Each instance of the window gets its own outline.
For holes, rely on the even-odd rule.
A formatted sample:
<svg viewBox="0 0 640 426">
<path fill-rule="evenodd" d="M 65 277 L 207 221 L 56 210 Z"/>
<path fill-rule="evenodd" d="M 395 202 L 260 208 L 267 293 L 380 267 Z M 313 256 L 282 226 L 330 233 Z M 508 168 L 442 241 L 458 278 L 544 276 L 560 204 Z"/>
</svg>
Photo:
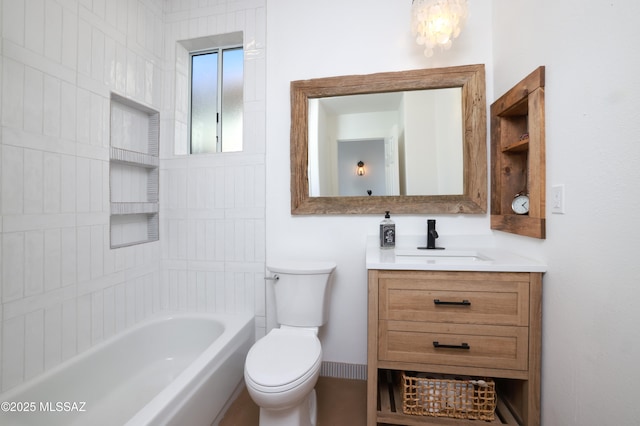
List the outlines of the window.
<svg viewBox="0 0 640 426">
<path fill-rule="evenodd" d="M 243 106 L 243 47 L 234 46 L 190 53 L 191 65 L 191 77 L 190 138 L 190 149 L 192 154 L 218 152 L 233 152 L 242 150 Z"/>
</svg>

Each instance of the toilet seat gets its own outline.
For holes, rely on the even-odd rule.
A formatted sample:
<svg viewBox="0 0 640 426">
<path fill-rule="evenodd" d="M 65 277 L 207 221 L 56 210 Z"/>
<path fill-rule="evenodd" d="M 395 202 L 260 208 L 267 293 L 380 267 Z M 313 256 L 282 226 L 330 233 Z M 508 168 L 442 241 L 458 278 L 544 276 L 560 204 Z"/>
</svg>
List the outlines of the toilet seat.
<svg viewBox="0 0 640 426">
<path fill-rule="evenodd" d="M 316 374 L 320 367 L 322 355 L 321 344 L 315 333 L 311 330 L 297 329 L 274 329 L 254 344 L 247 355 L 245 366 L 245 375 L 254 389 L 265 393 L 279 393 L 295 388 Z"/>
</svg>

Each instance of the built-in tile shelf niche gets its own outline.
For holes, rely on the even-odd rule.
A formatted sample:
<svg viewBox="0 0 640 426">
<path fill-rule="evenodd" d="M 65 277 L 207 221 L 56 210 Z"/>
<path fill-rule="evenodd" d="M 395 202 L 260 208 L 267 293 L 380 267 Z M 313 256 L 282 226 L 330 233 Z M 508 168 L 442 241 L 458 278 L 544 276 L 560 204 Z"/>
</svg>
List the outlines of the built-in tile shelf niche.
<svg viewBox="0 0 640 426">
<path fill-rule="evenodd" d="M 159 145 L 159 113 L 148 107 L 113 93 L 111 97 L 110 140 L 110 240 L 111 249 L 158 240 L 159 236 L 158 205 L 159 181 L 158 159 Z"/>
</svg>

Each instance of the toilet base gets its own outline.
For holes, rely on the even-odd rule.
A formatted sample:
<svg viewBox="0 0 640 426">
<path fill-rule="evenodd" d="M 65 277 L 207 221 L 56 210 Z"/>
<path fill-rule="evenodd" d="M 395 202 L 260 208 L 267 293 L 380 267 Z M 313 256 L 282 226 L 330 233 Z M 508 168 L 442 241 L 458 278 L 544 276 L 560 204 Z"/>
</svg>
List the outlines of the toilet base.
<svg viewBox="0 0 640 426">
<path fill-rule="evenodd" d="M 283 410 L 275 410 L 260 407 L 260 411 L 259 426 L 316 426 L 317 422 L 317 401 L 315 388 L 313 389 L 306 398 L 297 405 Z"/>
</svg>

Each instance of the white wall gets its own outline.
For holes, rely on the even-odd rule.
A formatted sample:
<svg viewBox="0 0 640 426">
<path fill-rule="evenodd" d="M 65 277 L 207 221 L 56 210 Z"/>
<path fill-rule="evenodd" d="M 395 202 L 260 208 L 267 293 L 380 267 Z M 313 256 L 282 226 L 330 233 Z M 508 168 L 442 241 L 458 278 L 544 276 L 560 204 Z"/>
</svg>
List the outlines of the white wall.
<svg viewBox="0 0 640 426">
<path fill-rule="evenodd" d="M 526 250 L 549 263 L 549 271 L 544 275 L 542 417 L 544 425 L 629 425 L 639 423 L 640 406 L 637 402 L 640 350 L 640 310 L 636 307 L 640 297 L 640 263 L 637 258 L 640 229 L 637 224 L 640 189 L 640 122 L 638 115 L 640 96 L 640 57 L 634 44 L 640 37 L 637 21 L 640 16 L 640 3 L 631 0 L 576 2 L 494 0 L 494 99 L 538 65 L 546 65 L 547 217 L 547 239 L 543 242 L 496 233 L 502 245 L 519 250 Z M 566 184 L 566 215 L 550 214 L 551 185 Z"/>
<path fill-rule="evenodd" d="M 410 2 L 384 1 L 317 2 L 268 1 L 268 39 L 271 45 L 267 70 L 268 102 L 267 203 L 267 260 L 285 256 L 330 258 L 338 261 L 337 279 L 333 294 L 331 318 L 322 340 L 326 360 L 361 363 L 366 361 L 366 279 L 364 267 L 364 241 L 367 234 L 375 234 L 379 218 L 370 216 L 289 216 L 288 82 L 295 79 L 475 63 L 487 64 L 487 96 L 490 103 L 539 65 L 546 65 L 547 197 L 553 184 L 566 184 L 566 215 L 553 215 L 547 202 L 547 239 L 542 241 L 489 230 L 488 216 L 436 216 L 440 234 L 491 234 L 499 246 L 547 261 L 550 270 L 544 276 L 542 412 L 543 425 L 631 425 L 640 417 L 640 406 L 636 401 L 640 354 L 639 265 L 636 246 L 640 233 L 636 223 L 640 177 L 640 123 L 638 113 L 640 58 L 633 44 L 640 38 L 637 22 L 640 5 L 633 1 L 566 2 L 521 0 L 472 1 L 468 25 L 451 51 L 426 60 L 412 45 L 407 30 Z M 399 234 L 423 233 L 426 217 L 395 216 Z"/>
<path fill-rule="evenodd" d="M 366 326 L 367 286 L 364 259 L 366 236 L 376 234 L 382 216 L 290 216 L 289 128 L 290 122 L 289 81 L 321 77 L 480 63 L 487 64 L 488 87 L 491 94 L 491 9 L 485 2 L 470 2 L 472 18 L 452 50 L 427 60 L 422 54 L 422 49 L 413 43 L 409 28 L 411 1 L 401 2 L 394 0 L 366 0 L 307 2 L 292 0 L 267 1 L 267 38 L 269 46 L 267 65 L 267 261 L 280 258 L 314 258 L 335 260 L 338 264 L 332 296 L 330 320 L 323 330 L 322 338 L 325 361 L 366 364 Z M 396 216 L 390 211 L 400 234 L 426 234 L 426 218 L 437 218 L 440 234 L 489 233 L 489 216 Z"/>
</svg>

